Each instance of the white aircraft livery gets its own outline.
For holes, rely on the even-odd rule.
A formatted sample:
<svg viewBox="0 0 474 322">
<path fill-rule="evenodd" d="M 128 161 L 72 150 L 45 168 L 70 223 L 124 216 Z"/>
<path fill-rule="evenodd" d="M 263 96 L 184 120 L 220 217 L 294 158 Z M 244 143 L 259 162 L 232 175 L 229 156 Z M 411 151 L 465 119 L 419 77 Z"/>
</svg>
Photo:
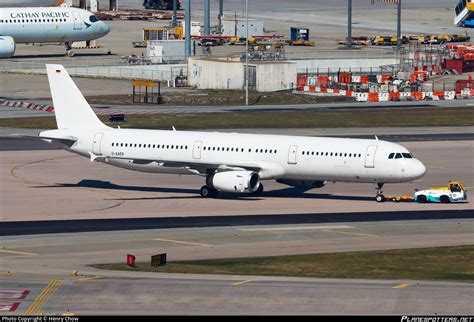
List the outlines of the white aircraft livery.
<svg viewBox="0 0 474 322">
<path fill-rule="evenodd" d="M 205 184 L 200 191 L 202 197 L 215 197 L 219 191 L 236 192 L 259 193 L 263 191 L 262 180 L 274 180 L 287 185 L 309 189 L 323 187 L 327 181 L 373 183 L 377 192 L 376 201 L 383 201 L 382 189 L 383 183 L 395 183 L 412 181 L 422 177 L 426 171 L 425 166 L 401 145 L 381 140 L 248 134 L 165 130 L 117 129 L 105 125 L 97 117 L 62 65 L 47 65 L 47 71 L 55 112 L 58 129 L 41 132 L 38 137 L 49 142 L 57 142 L 66 150 L 87 157 L 92 161 L 100 162 L 131 170 L 156 173 L 192 174 L 203 176 Z"/>
<path fill-rule="evenodd" d="M 72 43 L 78 41 L 91 41 L 102 37 L 108 34 L 110 30 L 109 26 L 100 20 L 94 15 L 86 10 L 70 7 L 40 7 L 36 8 L 0 8 L 0 58 L 9 58 L 13 56 L 16 48 L 16 43 L 65 43 L 68 56 L 74 55 L 71 49 Z"/>
</svg>

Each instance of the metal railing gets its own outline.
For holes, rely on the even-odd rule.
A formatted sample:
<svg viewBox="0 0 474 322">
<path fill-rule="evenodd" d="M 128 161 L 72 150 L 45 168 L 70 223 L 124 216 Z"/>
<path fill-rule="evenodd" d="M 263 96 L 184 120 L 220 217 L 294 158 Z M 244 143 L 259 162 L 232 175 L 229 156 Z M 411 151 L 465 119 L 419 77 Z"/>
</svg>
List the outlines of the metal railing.
<svg viewBox="0 0 474 322">
<path fill-rule="evenodd" d="M 171 56 L 162 57 L 162 63 L 152 64 L 153 59 L 145 59 L 141 56 L 114 56 L 112 57 L 78 57 L 70 58 L 62 57 L 46 59 L 6 59 L 0 60 L 0 72 L 36 74 L 46 74 L 45 64 L 62 64 L 72 76 L 108 78 L 127 79 L 139 79 L 159 81 L 173 81 L 175 77 L 181 74 L 187 75 L 187 61 Z M 284 57 L 287 60 L 299 61 L 306 60 L 316 60 L 381 59 L 399 59 L 401 54 L 395 51 L 384 49 L 369 49 L 364 51 L 354 50 L 330 50 L 298 51 L 274 53 L 274 55 L 252 55 L 250 62 L 280 60 Z M 220 58 L 245 55 L 243 48 L 232 52 L 197 55 L 193 57 Z"/>
</svg>

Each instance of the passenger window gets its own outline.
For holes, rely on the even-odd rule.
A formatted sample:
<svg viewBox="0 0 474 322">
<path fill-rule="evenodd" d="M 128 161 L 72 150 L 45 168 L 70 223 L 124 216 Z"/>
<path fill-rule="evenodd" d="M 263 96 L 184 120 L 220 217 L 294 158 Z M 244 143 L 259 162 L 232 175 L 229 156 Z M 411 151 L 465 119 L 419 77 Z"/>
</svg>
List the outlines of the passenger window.
<svg viewBox="0 0 474 322">
<path fill-rule="evenodd" d="M 112 143 L 112 148 L 114 145 L 114 143 Z"/>
<path fill-rule="evenodd" d="M 388 158 L 391 159 L 393 159 L 395 154 L 396 153 L 390 153 Z"/>
<path fill-rule="evenodd" d="M 399 159 L 402 158 L 402 157 L 401 153 L 396 153 L 395 158 L 395 159 Z"/>
</svg>

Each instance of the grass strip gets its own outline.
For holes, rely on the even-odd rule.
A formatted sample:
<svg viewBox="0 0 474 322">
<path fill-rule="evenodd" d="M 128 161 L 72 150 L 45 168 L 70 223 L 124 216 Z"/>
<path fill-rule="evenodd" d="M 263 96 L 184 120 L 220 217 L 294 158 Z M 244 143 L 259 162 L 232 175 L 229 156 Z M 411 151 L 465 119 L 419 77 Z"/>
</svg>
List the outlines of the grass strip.
<svg viewBox="0 0 474 322">
<path fill-rule="evenodd" d="M 114 128 L 119 125 L 123 128 L 161 129 L 170 129 L 172 125 L 179 129 L 245 128 L 333 128 L 356 127 L 400 127 L 423 126 L 474 126 L 474 108 L 468 107 L 459 107 L 457 108 L 418 108 L 388 109 L 376 109 L 340 110 L 336 111 L 326 110 L 288 111 L 252 112 L 212 113 L 178 114 L 167 113 L 140 115 L 127 115 L 127 123 L 113 123 Z M 34 118 L 22 118 L 0 119 L 0 127 L 33 128 L 40 128 L 53 129 L 57 127 L 54 117 L 36 117 Z M 100 116 L 102 121 L 107 122 L 109 116 Z"/>
<path fill-rule="evenodd" d="M 390 279 L 435 280 L 474 282 L 474 245 L 463 246 L 408 249 L 356 252 L 297 255 L 247 258 L 185 261 L 169 262 L 166 266 L 156 268 L 147 263 L 139 262 L 136 267 L 129 267 L 124 263 L 91 265 L 95 268 L 113 270 L 140 271 L 168 273 L 213 274 L 248 275 L 279 276 L 327 278 Z"/>
</svg>

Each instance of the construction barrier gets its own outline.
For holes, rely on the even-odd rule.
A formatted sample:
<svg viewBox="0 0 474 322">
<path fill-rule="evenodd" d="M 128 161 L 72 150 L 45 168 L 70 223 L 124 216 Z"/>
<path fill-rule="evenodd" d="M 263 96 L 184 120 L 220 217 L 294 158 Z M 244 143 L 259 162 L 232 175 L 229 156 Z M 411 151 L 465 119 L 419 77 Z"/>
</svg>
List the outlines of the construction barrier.
<svg viewBox="0 0 474 322">
<path fill-rule="evenodd" d="M 296 91 L 332 94 L 349 97 L 354 97 L 359 102 L 377 102 L 400 101 L 442 100 L 467 99 L 474 97 L 474 89 L 466 89 L 459 91 L 447 91 L 425 92 L 401 92 L 379 93 L 357 93 L 352 91 L 319 87 L 317 86 L 299 86 Z"/>
</svg>

